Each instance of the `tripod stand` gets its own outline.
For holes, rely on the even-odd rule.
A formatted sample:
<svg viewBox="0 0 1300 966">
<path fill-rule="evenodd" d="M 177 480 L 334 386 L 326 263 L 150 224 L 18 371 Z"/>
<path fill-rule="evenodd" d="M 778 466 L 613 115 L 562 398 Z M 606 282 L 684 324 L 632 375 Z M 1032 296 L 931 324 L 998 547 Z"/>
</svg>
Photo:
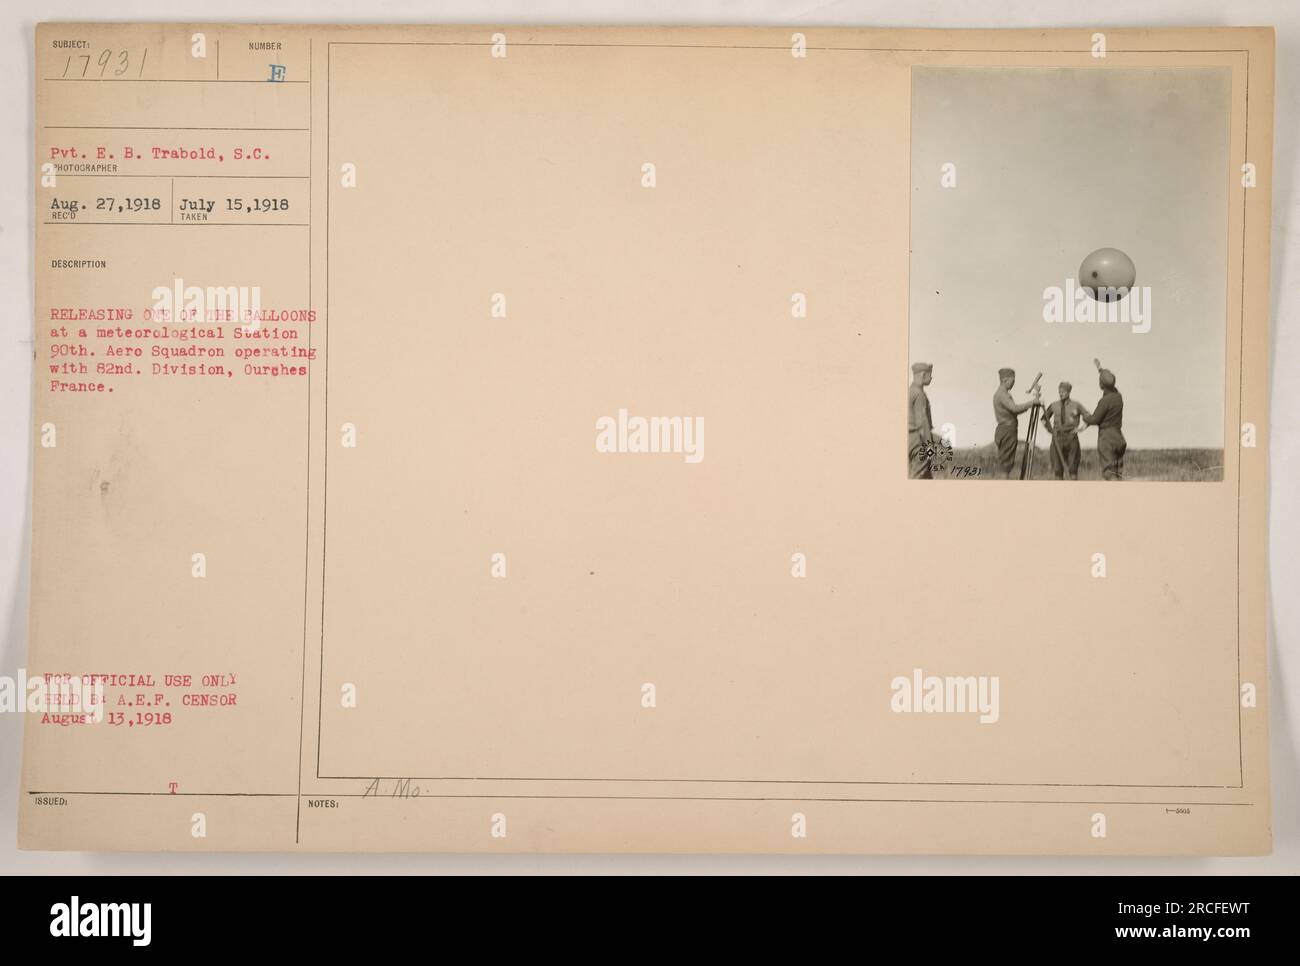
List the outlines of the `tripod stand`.
<svg viewBox="0 0 1300 966">
<path fill-rule="evenodd" d="M 1033 463 L 1036 452 L 1036 438 L 1039 418 L 1044 408 L 1041 402 L 1034 401 L 1029 411 L 1029 421 L 1026 432 L 1025 449 L 1021 463 L 1019 479 L 1024 481 L 1032 476 Z"/>
<path fill-rule="evenodd" d="M 1029 388 L 1029 392 L 1034 396 L 1033 401 L 1029 410 L 1029 421 L 1026 432 L 1026 447 L 1021 463 L 1019 479 L 1024 480 L 1029 479 L 1031 475 L 1034 456 L 1036 452 L 1035 444 L 1038 420 L 1044 407 L 1038 397 L 1038 388 L 1042 375 L 1040 371 L 1035 377 Z"/>
</svg>

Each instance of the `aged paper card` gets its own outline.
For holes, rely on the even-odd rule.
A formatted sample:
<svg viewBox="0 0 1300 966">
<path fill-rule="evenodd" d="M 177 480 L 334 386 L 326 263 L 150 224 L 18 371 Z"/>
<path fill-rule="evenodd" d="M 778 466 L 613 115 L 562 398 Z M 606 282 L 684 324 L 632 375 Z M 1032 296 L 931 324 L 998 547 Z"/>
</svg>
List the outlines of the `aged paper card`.
<svg viewBox="0 0 1300 966">
<path fill-rule="evenodd" d="M 27 691 L 46 701 L 26 722 L 19 840 L 34 849 L 665 851 L 1238 854 L 1271 850 L 1266 724 L 1267 289 L 1274 49 L 1271 29 L 981 31 L 44 24 L 37 32 L 34 542 Z"/>
</svg>

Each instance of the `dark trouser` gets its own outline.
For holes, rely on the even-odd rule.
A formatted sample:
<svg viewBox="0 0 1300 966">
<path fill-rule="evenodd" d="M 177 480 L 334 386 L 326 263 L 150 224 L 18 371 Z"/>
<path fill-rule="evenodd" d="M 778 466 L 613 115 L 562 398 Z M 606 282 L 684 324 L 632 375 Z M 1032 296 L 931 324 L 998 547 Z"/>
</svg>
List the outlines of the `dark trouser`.
<svg viewBox="0 0 1300 966">
<path fill-rule="evenodd" d="M 926 452 L 927 448 L 920 438 L 919 434 L 909 434 L 908 447 L 909 479 L 932 479 L 931 462 Z"/>
<path fill-rule="evenodd" d="M 1063 431 L 1053 434 L 1053 441 L 1050 453 L 1051 467 L 1056 479 L 1060 480 L 1067 476 L 1072 480 L 1077 480 L 1080 461 L 1080 448 L 1077 433 L 1072 431 Z"/>
<path fill-rule="evenodd" d="M 994 440 L 997 450 L 997 462 L 1000 469 L 1003 473 L 1010 473 L 1014 468 L 1017 445 L 1018 422 L 999 422 L 996 427 Z"/>
<path fill-rule="evenodd" d="M 1104 479 L 1109 480 L 1122 480 L 1123 460 L 1127 445 L 1122 432 L 1117 428 L 1104 428 L 1099 431 L 1098 442 L 1098 451 Z"/>
</svg>

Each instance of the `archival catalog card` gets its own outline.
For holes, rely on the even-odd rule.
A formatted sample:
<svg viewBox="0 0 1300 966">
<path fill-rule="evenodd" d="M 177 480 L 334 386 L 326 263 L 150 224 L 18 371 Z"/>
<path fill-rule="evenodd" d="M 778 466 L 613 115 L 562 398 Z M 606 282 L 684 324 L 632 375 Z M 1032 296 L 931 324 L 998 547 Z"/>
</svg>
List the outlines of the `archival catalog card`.
<svg viewBox="0 0 1300 966">
<path fill-rule="evenodd" d="M 34 849 L 1253 854 L 1271 850 L 1266 667 L 1267 321 L 1274 45 L 1272 29 L 1006 31 L 46 24 L 36 32 L 33 572 L 28 666 L 8 700 L 27 703 L 19 840 Z"/>
</svg>

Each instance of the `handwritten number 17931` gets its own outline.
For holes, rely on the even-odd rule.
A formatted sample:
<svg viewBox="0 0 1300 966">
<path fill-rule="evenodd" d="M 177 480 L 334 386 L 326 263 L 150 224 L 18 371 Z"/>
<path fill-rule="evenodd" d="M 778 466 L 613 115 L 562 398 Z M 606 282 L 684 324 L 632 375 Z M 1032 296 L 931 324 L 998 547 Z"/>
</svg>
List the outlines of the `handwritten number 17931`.
<svg viewBox="0 0 1300 966">
<path fill-rule="evenodd" d="M 133 65 L 132 51 L 104 49 L 96 57 L 91 54 L 70 55 L 66 58 L 62 78 L 93 78 L 120 77 L 126 74 Z M 142 53 L 136 66 L 137 76 L 141 77 L 147 50 Z"/>
</svg>

